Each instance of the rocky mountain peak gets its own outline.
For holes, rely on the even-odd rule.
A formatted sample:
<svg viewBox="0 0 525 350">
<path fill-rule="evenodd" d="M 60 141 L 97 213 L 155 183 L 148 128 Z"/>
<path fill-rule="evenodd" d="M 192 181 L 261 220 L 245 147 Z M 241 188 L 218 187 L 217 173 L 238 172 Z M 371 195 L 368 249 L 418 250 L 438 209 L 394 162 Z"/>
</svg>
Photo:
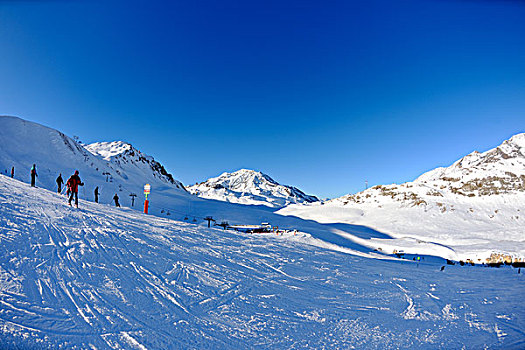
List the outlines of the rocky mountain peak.
<svg viewBox="0 0 525 350">
<path fill-rule="evenodd" d="M 181 189 L 185 189 L 181 183 L 173 178 L 172 174 L 169 173 L 162 164 L 158 162 L 151 156 L 144 154 L 129 143 L 122 141 L 114 141 L 110 142 L 98 142 L 90 144 L 84 146 L 88 151 L 95 155 L 101 156 L 107 161 L 125 169 L 128 172 L 148 171 L 150 170 L 153 177 L 158 178 L 168 183 L 172 184 Z"/>
</svg>

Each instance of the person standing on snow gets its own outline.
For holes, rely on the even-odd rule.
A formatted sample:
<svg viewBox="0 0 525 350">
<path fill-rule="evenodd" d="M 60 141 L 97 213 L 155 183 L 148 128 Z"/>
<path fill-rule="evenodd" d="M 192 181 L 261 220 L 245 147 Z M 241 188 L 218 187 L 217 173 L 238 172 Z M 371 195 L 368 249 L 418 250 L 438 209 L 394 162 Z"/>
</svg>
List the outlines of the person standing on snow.
<svg viewBox="0 0 525 350">
<path fill-rule="evenodd" d="M 36 164 L 33 164 L 32 168 L 31 169 L 31 187 L 35 187 L 36 177 L 38 177 L 38 175 L 36 169 Z"/>
<path fill-rule="evenodd" d="M 99 188 L 98 185 L 95 189 L 94 193 L 95 197 L 95 202 L 98 203 L 99 192 Z"/>
<path fill-rule="evenodd" d="M 120 207 L 118 194 L 115 194 L 115 196 L 113 198 L 115 202 L 116 207 Z"/>
<path fill-rule="evenodd" d="M 11 170 L 11 178 L 14 178 L 14 174 L 15 170 L 14 165 Z"/>
<path fill-rule="evenodd" d="M 74 196 L 75 198 L 75 204 L 78 209 L 78 186 L 82 186 L 85 184 L 81 182 L 81 181 L 78 170 L 76 170 L 74 174 L 68 179 L 67 184 L 68 190 L 72 194 L 70 194 L 68 203 L 71 207 L 71 202 Z"/>
<path fill-rule="evenodd" d="M 61 173 L 60 173 L 56 180 L 57 185 L 58 189 L 57 191 L 59 195 L 60 194 L 62 189 L 62 184 L 63 186 L 64 182 L 62 178 Z"/>
</svg>

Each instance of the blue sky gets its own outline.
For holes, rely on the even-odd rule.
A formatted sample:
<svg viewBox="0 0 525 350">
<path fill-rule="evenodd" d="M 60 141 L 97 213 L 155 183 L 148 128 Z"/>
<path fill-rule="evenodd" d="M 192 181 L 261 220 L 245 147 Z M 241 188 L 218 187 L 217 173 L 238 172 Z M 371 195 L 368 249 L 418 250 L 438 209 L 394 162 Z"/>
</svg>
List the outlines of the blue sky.
<svg viewBox="0 0 525 350">
<path fill-rule="evenodd" d="M 333 197 L 362 190 L 366 179 L 370 185 L 409 181 L 437 166 L 447 165 L 473 150 L 486 151 L 516 133 L 525 132 L 525 1 L 456 0 L 371 1 L 85 1 L 0 1 L 0 114 L 17 116 L 56 128 L 87 143 L 98 141 L 125 140 L 159 160 L 183 183 L 189 184 L 244 167 L 261 170 L 277 180 L 323 197 Z"/>
</svg>

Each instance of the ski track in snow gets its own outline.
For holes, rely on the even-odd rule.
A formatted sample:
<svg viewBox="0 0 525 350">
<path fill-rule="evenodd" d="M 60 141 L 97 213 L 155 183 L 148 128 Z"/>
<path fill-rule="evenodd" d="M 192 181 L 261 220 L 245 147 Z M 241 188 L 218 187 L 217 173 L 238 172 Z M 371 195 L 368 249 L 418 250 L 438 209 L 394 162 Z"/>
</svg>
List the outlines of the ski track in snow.
<svg viewBox="0 0 525 350">
<path fill-rule="evenodd" d="M 471 267 L 448 266 L 442 273 L 438 264 L 375 259 L 336 251 L 307 236 L 246 235 L 145 215 L 126 208 L 119 209 L 82 201 L 78 210 L 67 206 L 65 197 L 0 176 L 0 348 L 15 346 L 23 348 L 161 349 L 172 348 L 364 348 L 523 348 L 525 344 L 523 300 L 524 277 L 511 268 L 494 269 Z"/>
</svg>

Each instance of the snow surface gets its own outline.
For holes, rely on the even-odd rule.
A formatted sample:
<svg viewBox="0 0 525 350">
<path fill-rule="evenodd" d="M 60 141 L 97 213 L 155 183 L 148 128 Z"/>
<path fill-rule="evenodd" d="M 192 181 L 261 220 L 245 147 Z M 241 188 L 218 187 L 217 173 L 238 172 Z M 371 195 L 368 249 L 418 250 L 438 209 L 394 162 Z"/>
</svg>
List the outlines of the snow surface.
<svg viewBox="0 0 525 350">
<path fill-rule="evenodd" d="M 241 169 L 232 173 L 224 173 L 217 177 L 208 179 L 207 181 L 188 187 L 188 191 L 199 196 L 199 197 L 249 205 L 263 205 L 275 208 L 280 208 L 290 204 L 312 203 L 318 201 L 317 197 L 305 194 L 300 190 L 294 187 L 280 184 L 267 175 L 257 171 L 246 169 Z"/>
<path fill-rule="evenodd" d="M 446 249 L 434 252 L 444 257 L 450 256 L 462 260 L 470 259 L 476 263 L 484 262 L 494 253 L 518 259 L 525 259 L 525 134 L 518 134 L 495 148 L 484 153 L 474 152 L 459 160 L 447 168 L 438 168 L 422 175 L 414 181 L 398 185 L 376 186 L 357 194 L 345 196 L 325 202 L 306 205 L 292 205 L 278 211 L 279 214 L 295 216 L 324 223 L 341 223 L 366 225 L 398 239 L 381 242 L 381 247 L 391 253 L 395 250 L 421 254 L 421 247 L 412 242 L 431 242 L 444 245 Z"/>
<path fill-rule="evenodd" d="M 443 260 L 427 257 L 418 264 L 412 261 L 376 259 L 372 252 L 347 248 L 318 239 L 303 231 L 346 227 L 342 225 L 322 225 L 293 218 L 281 217 L 302 226 L 300 234 L 241 234 L 143 214 L 128 208 L 119 208 L 81 200 L 80 209 L 68 208 L 64 196 L 0 175 L 0 348 L 143 349 L 186 348 L 190 349 L 273 348 L 419 348 L 466 349 L 495 348 L 516 349 L 525 347 L 525 312 L 523 306 L 524 277 L 516 269 L 449 266 L 440 271 Z M 211 208 L 216 204 L 249 217 L 257 212 L 256 208 L 220 202 L 200 200 Z M 354 226 L 353 233 L 362 237 L 379 234 Z M 258 211 L 279 217 L 269 211 Z"/>
<path fill-rule="evenodd" d="M 371 251 L 375 250 L 388 252 L 390 246 L 400 244 L 404 247 L 408 246 L 415 252 L 430 254 L 456 260 L 455 252 L 447 247 L 429 242 L 400 240 L 396 243 L 383 233 L 365 227 L 343 224 L 325 225 L 295 217 L 285 216 L 272 213 L 277 209 L 266 206 L 246 205 L 203 199 L 188 193 L 180 183 L 169 176 L 162 174 L 163 167 L 151 157 L 146 156 L 131 146 L 126 146 L 123 142 L 101 143 L 87 146 L 91 152 L 60 132 L 38 124 L 11 117 L 0 117 L 0 169 L 5 168 L 6 172 L 13 163 L 16 169 L 16 179 L 27 181 L 31 164 L 36 161 L 39 174 L 37 185 L 52 191 L 56 189 L 55 176 L 62 169 L 79 169 L 81 177 L 85 184 L 79 191 L 79 198 L 93 201 L 92 190 L 98 185 L 101 192 L 100 203 L 111 204 L 114 193 L 118 193 L 121 205 L 141 210 L 144 198 L 141 194 L 144 183 L 149 182 L 152 188 L 149 210 L 151 214 L 204 225 L 204 217 L 211 216 L 219 223 L 225 221 L 232 225 L 258 224 L 266 222 L 283 229 L 307 231 L 309 243 L 328 249 L 378 258 L 386 258 Z M 131 203 L 130 193 L 137 194 L 135 205 Z M 31 141 L 19 142 L 21 136 Z"/>
<path fill-rule="evenodd" d="M 456 249 L 442 243 L 405 236 L 394 239 L 384 233 L 367 227 L 345 223 L 324 224 L 302 218 L 277 214 L 268 206 L 244 205 L 200 198 L 190 194 L 160 164 L 124 142 L 100 143 L 84 147 L 58 131 L 14 117 L 0 117 L 0 170 L 15 167 L 15 180 L 0 174 L 0 348 L 95 348 L 99 349 L 232 348 L 485 348 L 524 348 L 522 299 L 523 275 L 510 268 L 494 269 L 475 267 L 448 266 L 441 272 L 444 260 L 426 255 L 420 264 L 380 254 L 395 249 L 445 257 L 456 260 L 461 256 Z M 258 224 L 264 221 L 296 232 L 249 235 L 205 227 L 204 217 L 209 215 L 232 224 Z M 77 168 L 86 185 L 80 191 L 80 210 L 69 208 L 65 197 L 54 192 L 56 175 L 60 170 L 65 178 Z M 321 205 L 310 204 L 296 207 L 306 209 L 333 206 L 325 214 L 337 219 L 346 214 L 355 219 L 368 214 L 362 207 L 351 208 L 340 199 Z M 150 216 L 141 214 L 142 186 L 146 181 L 152 185 Z M 412 213 L 408 216 L 416 230 L 440 230 Z M 37 188 L 28 187 L 29 168 L 37 162 Z M 120 194 L 123 209 L 111 207 L 111 198 L 115 192 Z M 101 204 L 91 203 L 94 186 L 101 187 Z M 136 205 L 131 208 L 129 192 L 138 193 Z M 521 205 L 520 198 L 513 198 L 502 204 Z M 486 234 L 485 222 L 478 223 L 481 237 Z M 472 227 L 467 221 L 464 231 L 472 235 Z M 495 239 L 491 244 L 502 246 L 505 241 Z"/>
</svg>

